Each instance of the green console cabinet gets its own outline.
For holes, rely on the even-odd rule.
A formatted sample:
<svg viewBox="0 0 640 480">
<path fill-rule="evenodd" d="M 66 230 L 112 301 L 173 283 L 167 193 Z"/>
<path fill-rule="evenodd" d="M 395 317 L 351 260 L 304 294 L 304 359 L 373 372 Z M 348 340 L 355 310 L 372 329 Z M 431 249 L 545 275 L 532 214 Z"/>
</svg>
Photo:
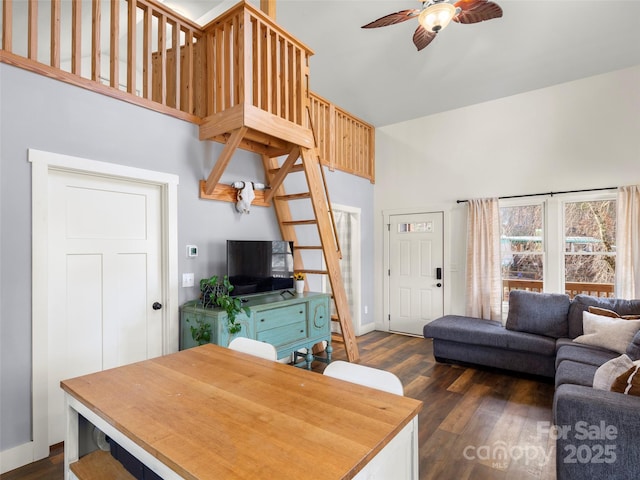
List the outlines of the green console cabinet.
<svg viewBox="0 0 640 480">
<path fill-rule="evenodd" d="M 233 336 L 242 336 L 273 344 L 277 350 L 279 359 L 292 358 L 302 349 L 306 350 L 305 358 L 307 369 L 315 358 L 312 353 L 312 346 L 323 341 L 327 342 L 326 352 L 327 356 L 325 361 L 330 361 L 332 349 L 331 344 L 331 324 L 328 294 L 309 292 L 292 296 L 288 292 L 256 295 L 246 297 L 243 306 L 249 307 L 251 315 L 239 314 L 236 319 L 242 326 L 241 331 Z M 211 343 L 227 347 L 232 337 L 227 330 L 227 314 L 224 310 L 203 307 L 197 299 L 182 305 L 180 315 L 180 350 L 197 346 L 192 337 L 190 327 L 206 321 L 211 326 Z"/>
</svg>

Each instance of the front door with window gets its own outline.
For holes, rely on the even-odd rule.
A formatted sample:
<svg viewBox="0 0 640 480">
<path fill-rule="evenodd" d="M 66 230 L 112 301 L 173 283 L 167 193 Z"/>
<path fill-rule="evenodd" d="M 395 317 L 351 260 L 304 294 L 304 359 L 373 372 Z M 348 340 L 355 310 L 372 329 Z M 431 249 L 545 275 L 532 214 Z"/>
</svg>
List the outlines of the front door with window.
<svg viewBox="0 0 640 480">
<path fill-rule="evenodd" d="M 443 315 L 444 284 L 443 271 L 443 212 L 432 212 L 434 213 L 390 215 L 389 238 L 389 331 L 418 335 L 422 335 L 424 324 Z"/>
</svg>

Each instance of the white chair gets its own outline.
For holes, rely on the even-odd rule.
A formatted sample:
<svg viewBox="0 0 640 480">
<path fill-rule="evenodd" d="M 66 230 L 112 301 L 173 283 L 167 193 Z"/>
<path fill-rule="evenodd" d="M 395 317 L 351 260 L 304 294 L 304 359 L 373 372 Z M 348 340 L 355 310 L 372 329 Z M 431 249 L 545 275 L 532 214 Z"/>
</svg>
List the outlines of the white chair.
<svg viewBox="0 0 640 480">
<path fill-rule="evenodd" d="M 403 386 L 399 378 L 391 372 L 361 365 L 338 360 L 330 363 L 325 369 L 323 373 L 325 375 L 376 389 L 403 396 Z"/>
<path fill-rule="evenodd" d="M 278 361 L 276 347 L 268 343 L 243 337 L 236 337 L 229 343 L 229 349 L 246 353 L 269 360 Z"/>
</svg>

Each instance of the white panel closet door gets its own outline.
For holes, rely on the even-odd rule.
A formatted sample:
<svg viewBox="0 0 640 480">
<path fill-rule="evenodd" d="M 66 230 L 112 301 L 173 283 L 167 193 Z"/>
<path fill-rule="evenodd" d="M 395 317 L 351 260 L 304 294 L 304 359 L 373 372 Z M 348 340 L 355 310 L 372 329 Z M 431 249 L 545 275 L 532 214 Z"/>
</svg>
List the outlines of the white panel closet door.
<svg viewBox="0 0 640 480">
<path fill-rule="evenodd" d="M 163 318 L 162 311 L 153 309 L 154 302 L 162 303 L 161 266 L 162 237 L 161 232 L 161 186 L 65 171 L 50 171 L 49 178 L 49 364 L 48 411 L 49 425 L 49 446 L 64 439 L 63 395 L 59 386 L 61 380 L 162 355 Z"/>
</svg>

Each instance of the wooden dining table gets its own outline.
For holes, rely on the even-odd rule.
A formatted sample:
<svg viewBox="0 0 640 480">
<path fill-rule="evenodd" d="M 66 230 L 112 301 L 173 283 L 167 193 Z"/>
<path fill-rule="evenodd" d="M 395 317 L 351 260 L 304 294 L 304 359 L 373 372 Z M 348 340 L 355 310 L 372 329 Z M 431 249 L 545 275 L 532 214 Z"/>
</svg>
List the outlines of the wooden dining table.
<svg viewBox="0 0 640 480">
<path fill-rule="evenodd" d="M 77 478 L 70 474 L 70 466 L 78 460 L 78 414 L 83 416 L 163 479 L 253 479 L 320 478 L 324 479 L 385 478 L 385 472 L 395 472 L 394 479 L 418 477 L 417 415 L 423 405 L 420 401 L 332 378 L 318 373 L 263 359 L 215 345 L 209 344 L 144 361 L 62 381 L 67 407 L 67 435 L 65 441 L 65 478 Z"/>
</svg>

